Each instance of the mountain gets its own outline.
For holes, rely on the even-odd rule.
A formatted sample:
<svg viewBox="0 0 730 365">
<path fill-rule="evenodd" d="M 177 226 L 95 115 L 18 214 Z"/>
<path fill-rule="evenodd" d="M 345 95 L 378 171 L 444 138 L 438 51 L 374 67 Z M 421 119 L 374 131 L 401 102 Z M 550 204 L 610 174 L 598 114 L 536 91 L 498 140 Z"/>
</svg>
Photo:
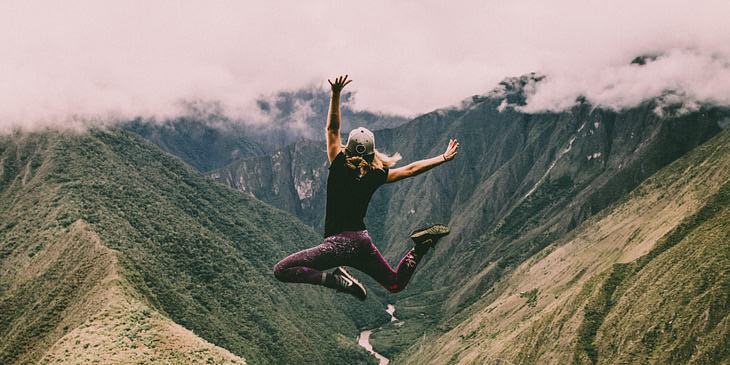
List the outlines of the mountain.
<svg viewBox="0 0 730 365">
<path fill-rule="evenodd" d="M 326 180 L 329 163 L 326 156 L 325 141 L 300 140 L 269 155 L 259 156 L 240 160 L 222 168 L 209 172 L 208 176 L 288 212 L 295 214 L 298 218 L 318 231 L 323 232 L 326 192 Z"/>
<path fill-rule="evenodd" d="M 598 109 L 585 104 L 563 113 L 527 114 L 500 108 L 505 100 L 515 104 L 526 82 L 524 77 L 505 81 L 500 89 L 486 96 L 473 98 L 464 107 L 440 110 L 421 116 L 402 126 L 375 132 L 378 148 L 388 153 L 399 152 L 404 156 L 401 166 L 413 160 L 442 154 L 449 138 L 458 138 L 463 147 L 456 160 L 422 176 L 382 188 L 374 198 L 368 216 L 369 226 L 378 231 L 386 242 L 398 241 L 404 234 L 398 227 L 417 225 L 430 220 L 450 221 L 456 230 L 449 239 L 470 242 L 494 228 L 505 237 L 526 227 L 536 226 L 570 203 L 573 208 L 562 224 L 566 227 L 574 226 L 628 192 L 646 177 L 719 131 L 718 121 L 730 115 L 726 110 L 710 108 L 679 116 L 659 116 L 653 112 L 656 106 L 650 102 L 622 112 Z M 296 215 L 320 232 L 323 224 L 325 188 L 328 163 L 322 142 L 300 140 L 269 155 L 243 159 L 209 173 L 215 179 Z M 557 194 L 568 193 L 560 202 L 547 202 Z M 541 208 L 540 214 L 526 216 L 534 208 Z"/>
<path fill-rule="evenodd" d="M 657 171 L 720 132 L 720 125 L 730 114 L 726 108 L 707 106 L 688 113 L 677 113 L 678 106 L 669 106 L 660 112 L 658 103 L 653 100 L 623 111 L 606 110 L 583 103 L 566 112 L 527 114 L 505 106 L 524 104 L 526 84 L 541 80 L 533 75 L 506 80 L 490 94 L 472 97 L 459 107 L 438 110 L 419 117 L 402 126 L 375 132 L 378 149 L 389 153 L 400 152 L 404 157 L 402 166 L 413 160 L 442 154 L 450 138 L 458 138 L 462 147 L 456 160 L 419 176 L 381 188 L 373 198 L 366 221 L 375 242 L 389 261 L 394 262 L 410 245 L 407 232 L 428 222 L 442 222 L 451 225 L 452 231 L 425 260 L 407 290 L 388 299 L 396 302 L 396 316 L 406 323 L 389 333 L 382 331 L 373 335 L 376 350 L 392 357 L 407 349 L 426 333 L 446 331 L 453 324 L 447 319 L 461 314 L 522 263 L 563 237 L 574 228 L 620 199 Z M 212 177 L 294 214 L 320 232 L 323 221 L 327 162 L 323 142 L 300 141 L 271 155 L 245 159 L 209 173 Z"/>
<path fill-rule="evenodd" d="M 160 122 L 138 119 L 120 123 L 120 127 L 135 133 L 154 143 L 161 149 L 179 157 L 199 171 L 207 171 L 224 166 L 241 158 L 261 155 L 265 153 L 263 147 L 240 131 L 236 130 L 227 118 L 213 114 L 185 117 Z"/>
<path fill-rule="evenodd" d="M 319 287 L 279 283 L 272 275 L 272 266 L 286 255 L 321 241 L 321 236 L 290 215 L 204 177 L 194 169 L 130 132 L 112 128 L 82 132 L 48 131 L 0 136 L 0 314 L 0 363 L 125 362 L 292 364 L 297 363 L 374 363 L 373 358 L 355 343 L 359 328 L 386 322 L 389 318 L 382 305 L 373 299 L 363 302 Z"/>
<path fill-rule="evenodd" d="M 730 152 L 730 129 L 718 135 L 653 175 L 628 194 L 528 259 L 483 292 L 469 308 L 444 323 L 441 333 L 433 332 L 399 355 L 394 362 L 401 364 L 510 364 L 612 364 L 623 363 L 692 364 L 730 364 Z M 395 331 L 394 325 L 388 325 L 385 333 Z"/>
<path fill-rule="evenodd" d="M 330 95 L 328 90 L 317 88 L 309 88 L 295 91 L 284 91 L 268 96 L 262 96 L 257 100 L 255 109 L 250 116 L 240 120 L 227 117 L 219 104 L 213 103 L 188 103 L 186 117 L 160 121 L 138 119 L 119 123 L 120 127 L 138 134 L 154 143 L 163 150 L 179 157 L 200 171 L 205 172 L 222 167 L 242 158 L 261 156 L 294 142 L 302 138 L 315 139 L 321 138 L 324 122 L 327 117 Z M 342 126 L 350 129 L 361 125 L 373 130 L 395 127 L 406 122 L 407 118 L 386 114 L 356 110 L 352 107 L 354 96 L 350 91 L 342 94 L 341 114 L 346 121 Z"/>
</svg>

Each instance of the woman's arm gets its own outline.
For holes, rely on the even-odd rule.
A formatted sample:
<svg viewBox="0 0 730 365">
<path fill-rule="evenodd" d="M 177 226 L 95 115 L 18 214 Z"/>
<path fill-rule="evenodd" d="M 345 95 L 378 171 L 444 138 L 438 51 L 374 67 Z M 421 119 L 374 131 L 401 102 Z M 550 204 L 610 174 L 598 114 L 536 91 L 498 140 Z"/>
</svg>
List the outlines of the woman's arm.
<svg viewBox="0 0 730 365">
<path fill-rule="evenodd" d="M 458 140 L 452 139 L 449 143 L 446 152 L 439 156 L 414 162 L 406 166 L 389 170 L 388 175 L 386 179 L 386 183 L 390 183 L 420 174 L 433 168 L 434 167 L 453 159 L 457 153 L 459 146 Z"/>
<path fill-rule="evenodd" d="M 341 120 L 340 115 L 340 95 L 343 88 L 353 80 L 347 80 L 347 75 L 336 78 L 334 83 L 328 79 L 332 91 L 326 129 L 327 148 L 329 160 L 331 163 L 337 155 L 341 151 L 342 147 L 340 136 L 340 124 Z"/>
</svg>

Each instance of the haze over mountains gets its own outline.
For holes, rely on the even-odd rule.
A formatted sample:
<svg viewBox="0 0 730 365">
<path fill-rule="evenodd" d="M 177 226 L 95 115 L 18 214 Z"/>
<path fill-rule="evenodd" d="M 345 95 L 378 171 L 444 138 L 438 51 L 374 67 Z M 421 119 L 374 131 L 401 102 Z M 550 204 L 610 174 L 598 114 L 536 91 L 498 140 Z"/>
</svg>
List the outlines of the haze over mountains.
<svg viewBox="0 0 730 365">
<path fill-rule="evenodd" d="M 198 170 L 205 172 L 222 167 L 242 158 L 264 155 L 301 139 L 320 139 L 322 132 L 322 116 L 326 115 L 329 105 L 329 92 L 319 88 L 311 88 L 295 91 L 281 92 L 265 97 L 258 97 L 256 113 L 250 113 L 250 120 L 230 119 L 216 103 L 189 103 L 187 116 L 158 122 L 139 119 L 121 123 L 122 127 L 136 133 L 153 142 L 165 151 L 180 157 Z M 342 127 L 345 131 L 358 126 L 365 126 L 371 129 L 381 129 L 394 127 L 404 123 L 408 120 L 399 116 L 353 110 L 352 105 L 352 93 L 346 92 L 342 95 L 341 113 L 344 119 Z"/>
<path fill-rule="evenodd" d="M 272 265 L 287 254 L 320 243 L 327 162 L 319 132 L 323 128 L 328 94 L 317 91 L 281 93 L 274 103 L 260 102 L 262 111 L 271 110 L 274 129 L 231 129 L 231 122 L 211 108 L 196 116 L 151 125 L 140 119 L 123 125 L 180 158 L 175 158 L 128 132 L 115 128 L 76 132 L 20 132 L 0 138 L 0 313 L 0 362 L 9 363 L 72 361 L 203 362 L 265 364 L 316 363 L 376 363 L 355 341 L 359 329 L 376 328 L 371 339 L 376 351 L 400 363 L 681 363 L 710 364 L 728 362 L 729 267 L 728 188 L 730 165 L 730 135 L 726 128 L 730 109 L 710 104 L 688 109 L 662 100 L 648 100 L 635 107 L 617 111 L 594 107 L 585 101 L 563 112 L 526 113 L 519 110 L 529 98 L 529 88 L 543 78 L 528 75 L 503 81 L 493 92 L 467 99 L 462 105 L 433 111 L 412 120 L 344 109 L 343 122 L 373 127 L 379 150 L 402 153 L 404 163 L 442 153 L 450 137 L 459 139 L 463 148 L 454 161 L 418 177 L 381 188 L 371 203 L 366 222 L 376 244 L 391 262 L 409 248 L 408 231 L 427 222 L 447 222 L 453 230 L 427 257 L 406 291 L 389 297 L 359 272 L 372 294 L 364 304 L 315 286 L 279 284 L 271 274 Z M 384 302 L 394 303 L 400 324 L 388 323 Z M 201 171 L 234 188 L 219 185 Z"/>
</svg>

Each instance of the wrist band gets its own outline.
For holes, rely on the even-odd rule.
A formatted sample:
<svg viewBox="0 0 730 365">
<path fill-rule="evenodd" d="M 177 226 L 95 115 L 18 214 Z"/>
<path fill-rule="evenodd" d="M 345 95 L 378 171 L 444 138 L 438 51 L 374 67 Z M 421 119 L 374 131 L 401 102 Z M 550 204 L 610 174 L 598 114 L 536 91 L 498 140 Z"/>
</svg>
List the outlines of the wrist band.
<svg viewBox="0 0 730 365">
<path fill-rule="evenodd" d="M 445 154 L 442 154 L 442 156 L 445 162 L 446 160 L 447 162 L 446 156 L 445 158 Z"/>
</svg>

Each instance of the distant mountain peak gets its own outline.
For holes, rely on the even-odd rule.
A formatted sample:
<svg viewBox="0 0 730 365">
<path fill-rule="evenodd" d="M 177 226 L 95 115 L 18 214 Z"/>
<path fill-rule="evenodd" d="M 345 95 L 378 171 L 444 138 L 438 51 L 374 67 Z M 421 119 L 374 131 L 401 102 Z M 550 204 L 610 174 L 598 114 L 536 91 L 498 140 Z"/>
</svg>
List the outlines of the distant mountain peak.
<svg viewBox="0 0 730 365">
<path fill-rule="evenodd" d="M 642 66 L 646 65 L 646 64 L 657 60 L 661 55 L 662 54 L 643 54 L 645 55 L 640 55 L 634 58 L 631 62 L 631 64 Z"/>
</svg>

